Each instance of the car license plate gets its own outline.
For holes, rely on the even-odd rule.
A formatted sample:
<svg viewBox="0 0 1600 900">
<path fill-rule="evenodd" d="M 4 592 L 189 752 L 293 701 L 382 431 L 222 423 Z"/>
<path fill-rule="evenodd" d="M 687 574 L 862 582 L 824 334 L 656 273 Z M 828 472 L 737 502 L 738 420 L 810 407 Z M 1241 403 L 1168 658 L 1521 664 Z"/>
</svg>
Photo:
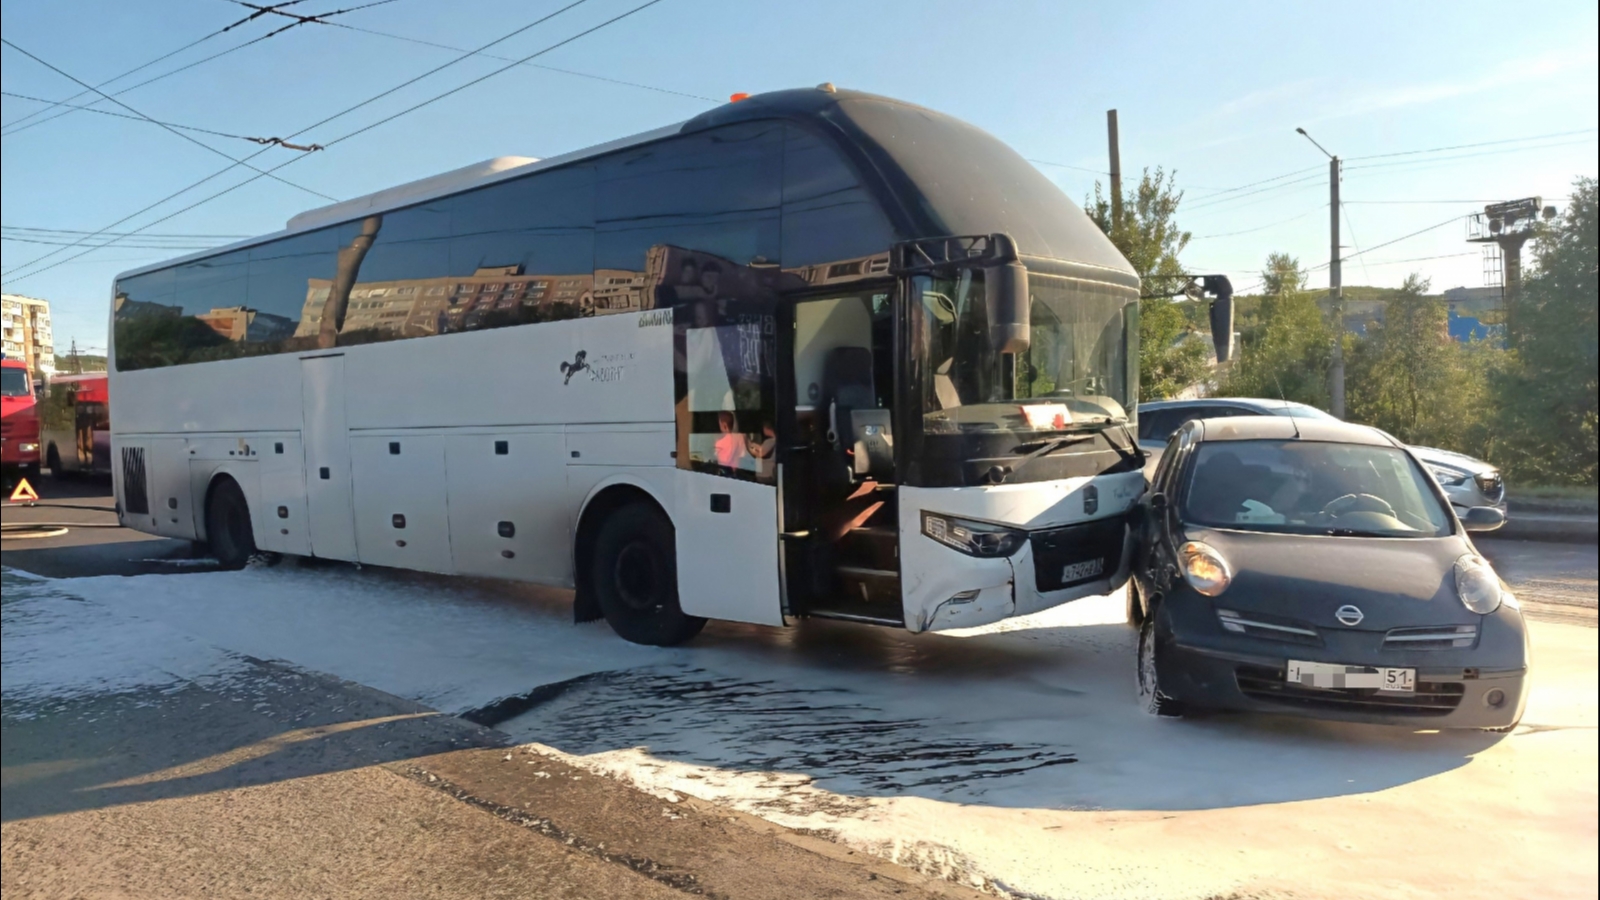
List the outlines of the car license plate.
<svg viewBox="0 0 1600 900">
<path fill-rule="evenodd" d="M 1289 660 L 1286 665 L 1285 682 L 1316 688 L 1363 688 L 1402 692 L 1415 692 L 1415 669 L 1409 668 L 1361 666 Z"/>
</svg>

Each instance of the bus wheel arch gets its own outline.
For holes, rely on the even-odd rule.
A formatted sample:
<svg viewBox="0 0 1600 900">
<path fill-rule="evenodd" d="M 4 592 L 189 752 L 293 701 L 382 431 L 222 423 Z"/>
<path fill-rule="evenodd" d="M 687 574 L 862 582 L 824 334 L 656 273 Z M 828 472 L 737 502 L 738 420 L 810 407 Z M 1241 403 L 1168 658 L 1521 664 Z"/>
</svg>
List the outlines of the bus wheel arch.
<svg viewBox="0 0 1600 900">
<path fill-rule="evenodd" d="M 228 473 L 219 473 L 211 479 L 206 491 L 203 516 L 204 538 L 212 554 L 224 568 L 234 569 L 243 568 L 257 553 L 247 498 L 238 482 Z"/>
<path fill-rule="evenodd" d="M 573 558 L 573 570 L 576 593 L 574 607 L 574 621 L 580 623 L 602 619 L 603 614 L 590 579 L 595 541 L 601 526 L 607 518 L 618 510 L 632 503 L 645 503 L 654 505 L 663 515 L 667 515 L 659 501 L 648 491 L 639 485 L 631 482 L 619 482 L 601 487 L 589 499 L 581 511 L 574 539 Z"/>
<path fill-rule="evenodd" d="M 607 495 L 607 512 L 594 517 L 587 536 L 578 583 L 585 588 L 588 599 L 618 635 L 633 643 L 661 646 L 677 645 L 697 635 L 707 622 L 704 618 L 684 614 L 677 595 L 675 527 L 660 503 L 636 487 Z"/>
</svg>

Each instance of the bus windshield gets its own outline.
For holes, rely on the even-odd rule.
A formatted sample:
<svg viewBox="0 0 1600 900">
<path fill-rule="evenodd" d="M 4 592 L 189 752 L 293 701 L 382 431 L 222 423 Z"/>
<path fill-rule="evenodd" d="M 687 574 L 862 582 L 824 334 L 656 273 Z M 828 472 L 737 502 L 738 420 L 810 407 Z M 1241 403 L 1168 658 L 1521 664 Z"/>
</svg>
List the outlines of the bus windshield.
<svg viewBox="0 0 1600 900">
<path fill-rule="evenodd" d="M 916 279 L 911 315 L 922 429 L 927 434 L 1066 432 L 1101 428 L 1127 420 L 1126 408 L 1133 403 L 1128 379 L 1130 339 L 1126 307 L 1137 300 L 1132 290 L 1091 282 L 1030 272 L 1031 346 L 1013 360 L 996 353 L 990 340 L 982 270 L 965 270 L 956 277 L 923 277 Z"/>
</svg>

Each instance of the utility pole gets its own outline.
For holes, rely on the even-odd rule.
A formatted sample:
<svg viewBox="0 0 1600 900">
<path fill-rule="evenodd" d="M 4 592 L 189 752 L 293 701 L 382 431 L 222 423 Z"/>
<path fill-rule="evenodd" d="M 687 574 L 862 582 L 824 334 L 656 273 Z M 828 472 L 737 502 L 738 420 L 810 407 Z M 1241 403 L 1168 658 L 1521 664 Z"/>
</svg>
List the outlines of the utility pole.
<svg viewBox="0 0 1600 900">
<path fill-rule="evenodd" d="M 1345 418 L 1345 366 L 1343 350 L 1344 321 L 1342 297 L 1342 271 L 1340 237 L 1340 188 L 1341 166 L 1339 158 L 1333 155 L 1329 163 L 1330 193 L 1330 302 L 1334 319 L 1334 341 L 1332 349 L 1330 380 L 1330 412 L 1337 418 Z"/>
<path fill-rule="evenodd" d="M 1111 108 L 1107 113 L 1108 142 L 1109 152 L 1109 170 L 1111 201 L 1111 221 L 1114 234 L 1121 228 L 1123 211 L 1117 110 Z"/>
<path fill-rule="evenodd" d="M 1296 132 L 1305 137 L 1329 158 L 1329 197 L 1330 248 L 1329 279 L 1330 303 L 1334 320 L 1334 342 L 1332 347 L 1330 381 L 1330 412 L 1341 420 L 1345 414 L 1345 367 L 1343 349 L 1344 323 L 1342 296 L 1342 278 L 1340 228 L 1340 191 L 1341 163 L 1339 157 L 1330 153 L 1317 142 L 1302 128 L 1296 128 Z"/>
</svg>

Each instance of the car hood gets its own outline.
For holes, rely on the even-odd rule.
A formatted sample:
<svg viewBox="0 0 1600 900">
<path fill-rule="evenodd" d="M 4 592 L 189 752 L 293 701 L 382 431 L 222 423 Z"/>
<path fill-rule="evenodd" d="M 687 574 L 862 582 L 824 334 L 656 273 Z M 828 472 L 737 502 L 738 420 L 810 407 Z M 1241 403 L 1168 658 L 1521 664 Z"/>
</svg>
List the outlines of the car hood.
<svg viewBox="0 0 1600 900">
<path fill-rule="evenodd" d="M 1465 471 L 1472 475 L 1495 471 L 1495 466 L 1481 460 L 1455 452 L 1436 448 L 1409 445 L 1408 449 L 1423 463 L 1444 465 Z"/>
<path fill-rule="evenodd" d="M 1365 617 L 1356 628 L 1366 631 L 1383 631 L 1393 627 L 1474 623 L 1480 617 L 1463 606 L 1455 590 L 1453 565 L 1459 557 L 1473 550 L 1459 534 L 1440 538 L 1366 538 L 1269 534 L 1192 527 L 1185 530 L 1189 540 L 1205 542 L 1224 554 L 1235 576 L 1228 588 L 1211 602 L 1218 608 L 1257 612 L 1306 622 L 1321 628 L 1346 628 L 1333 615 L 1343 605 L 1355 605 Z"/>
</svg>

